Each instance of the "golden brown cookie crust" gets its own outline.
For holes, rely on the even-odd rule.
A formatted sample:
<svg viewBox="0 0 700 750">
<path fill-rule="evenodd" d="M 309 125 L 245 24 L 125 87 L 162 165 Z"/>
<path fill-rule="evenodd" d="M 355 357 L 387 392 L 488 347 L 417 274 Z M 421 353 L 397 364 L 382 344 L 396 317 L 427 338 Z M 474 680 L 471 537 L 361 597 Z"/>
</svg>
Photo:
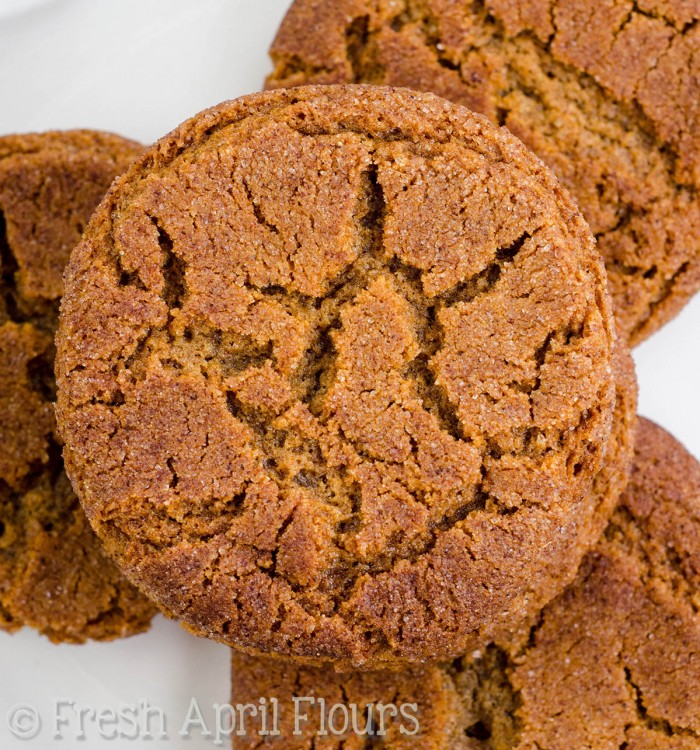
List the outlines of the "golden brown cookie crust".
<svg viewBox="0 0 700 750">
<path fill-rule="evenodd" d="M 503 624 L 541 608 L 555 581 L 563 588 L 589 544 L 593 508 L 583 501 L 607 451 L 614 400 L 612 365 L 614 334 L 603 269 L 587 226 L 547 169 L 514 138 L 467 111 L 427 94 L 363 87 L 320 87 L 255 95 L 203 112 L 156 145 L 119 181 L 96 215 L 68 267 L 58 343 L 58 411 L 70 475 L 95 529 L 133 580 L 192 630 L 250 650 L 362 665 L 456 655 Z"/>
<path fill-rule="evenodd" d="M 11 631 L 28 624 L 55 641 L 81 642 L 89 638 L 101 640 L 129 635 L 147 629 L 155 608 L 127 582 L 103 553 L 64 472 L 52 403 L 55 397 L 53 336 L 57 323 L 63 267 L 94 209 L 112 181 L 143 150 L 139 145 L 116 136 L 88 131 L 75 131 L 0 137 L 0 254 L 3 262 L 0 283 L 0 546 L 0 628 Z"/>
<path fill-rule="evenodd" d="M 398 673 L 382 672 L 340 675 L 321 669 L 233 654 L 232 704 L 256 704 L 260 697 L 277 698 L 280 737 L 261 741 L 259 717 L 247 716 L 246 734 L 232 739 L 235 750 L 265 746 L 286 748 L 367 748 L 370 738 L 352 729 L 344 736 L 316 735 L 329 729 L 328 718 L 332 705 L 357 706 L 361 731 L 372 704 L 375 717 L 378 705 L 415 704 L 421 732 L 413 737 L 400 731 L 415 726 L 400 719 L 389 722 L 380 746 L 390 750 L 413 748 L 440 750 L 570 750 L 574 748 L 634 748 L 638 750 L 691 750 L 700 746 L 700 601 L 700 465 L 665 431 L 644 419 L 639 421 L 632 478 L 600 543 L 585 559 L 574 584 L 545 608 L 535 625 L 519 640 L 510 639 L 447 665 L 415 668 Z M 298 714 L 307 713 L 310 720 L 298 722 L 303 734 L 296 737 L 294 697 L 314 697 L 299 704 Z M 336 726 L 342 726 L 342 712 L 336 710 Z M 326 724 L 318 719 L 323 710 Z"/>
<path fill-rule="evenodd" d="M 611 436 L 603 467 L 595 477 L 592 487 L 583 501 L 586 510 L 578 516 L 588 519 L 588 525 L 583 535 L 590 539 L 599 540 L 605 529 L 625 487 L 627 486 L 635 448 L 635 434 L 638 422 L 637 417 L 638 389 L 633 359 L 626 345 L 618 340 L 614 362 L 616 389 L 616 399 Z M 530 632 L 533 620 L 539 618 L 539 610 L 524 621 L 518 622 L 516 618 L 504 624 L 500 631 L 494 634 L 494 640 L 504 640 L 511 642 Z M 578 571 L 573 571 L 564 582 L 553 571 L 549 579 L 551 585 L 538 596 L 541 602 L 551 601 L 562 592 L 563 586 L 573 581 Z M 575 545 L 575 532 L 569 530 L 571 546 Z M 561 564 L 556 559 L 547 563 L 557 568 Z M 567 530 L 562 528 L 561 533 L 566 534 Z"/>
<path fill-rule="evenodd" d="M 700 115 L 698 108 L 700 69 L 700 8 L 696 1 L 656 2 L 565 0 L 390 0 L 295 0 L 270 51 L 276 68 L 267 81 L 268 88 L 306 84 L 364 82 L 428 90 L 484 114 L 519 137 L 549 165 L 574 196 L 596 236 L 608 270 L 616 314 L 632 346 L 637 344 L 675 316 L 700 286 L 700 202 L 697 197 L 700 180 Z"/>
<path fill-rule="evenodd" d="M 489 646 L 478 659 L 460 659 L 449 665 L 422 666 L 394 672 L 352 672 L 343 674 L 281 660 L 232 653 L 232 705 L 235 709 L 233 750 L 249 750 L 266 746 L 287 750 L 302 750 L 309 748 L 364 750 L 368 745 L 370 730 L 387 750 L 421 749 L 426 750 L 496 750 L 530 747 L 518 741 L 516 713 L 522 701 L 511 684 L 513 643 L 527 643 L 536 626 L 523 630 L 500 637 L 509 647 Z M 604 467 L 597 477 L 590 500 L 600 509 L 594 523 L 601 530 L 627 482 L 633 453 L 637 391 L 632 359 L 623 345 L 616 356 L 617 394 L 613 437 Z M 239 706 L 256 706 L 259 714 L 241 712 Z M 261 736 L 260 731 L 278 731 L 280 736 Z M 346 714 L 350 720 L 350 730 L 342 732 Z M 265 706 L 265 720 L 259 707 Z M 558 744 L 542 746 L 559 748 Z"/>
</svg>

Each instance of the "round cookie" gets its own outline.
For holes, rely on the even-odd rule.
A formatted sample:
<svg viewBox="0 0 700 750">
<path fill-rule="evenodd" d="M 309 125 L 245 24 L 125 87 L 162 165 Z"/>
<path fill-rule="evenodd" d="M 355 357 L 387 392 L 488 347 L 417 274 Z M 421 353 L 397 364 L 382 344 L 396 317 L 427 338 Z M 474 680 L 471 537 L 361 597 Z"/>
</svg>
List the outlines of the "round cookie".
<svg viewBox="0 0 700 750">
<path fill-rule="evenodd" d="M 374 741 L 387 750 L 411 748 L 438 750 L 568 750 L 574 748 L 648 750 L 696 750 L 700 745 L 700 565 L 700 465 L 667 432 L 645 420 L 639 422 L 632 479 L 600 543 L 584 560 L 575 582 L 545 609 L 535 625 L 519 642 L 502 642 L 447 665 L 416 667 L 399 673 L 381 672 L 341 675 L 317 668 L 234 654 L 232 703 L 259 706 L 263 696 L 272 717 L 271 698 L 277 698 L 276 723 L 269 721 L 266 728 L 280 733 L 265 740 L 271 747 L 361 750 Z M 249 710 L 243 721 L 238 710 L 233 745 L 236 750 L 261 746 L 262 714 L 254 715 Z M 380 734 L 380 716 L 385 716 L 384 735 Z M 343 732 L 346 715 L 353 723 Z"/>
<path fill-rule="evenodd" d="M 592 3 L 586 0 L 490 0 L 486 3 L 460 0 L 295 0 L 270 51 L 276 67 L 267 82 L 268 87 L 360 82 L 409 87 L 435 93 L 488 116 L 494 122 L 506 126 L 547 163 L 573 195 L 596 236 L 607 267 L 616 315 L 632 346 L 637 344 L 675 316 L 700 286 L 700 157 L 700 111 L 697 107 L 700 75 L 700 7 L 692 2 L 634 4 L 631 0 Z"/>
<path fill-rule="evenodd" d="M 155 610 L 104 555 L 64 472 L 52 403 L 55 398 L 53 334 L 57 326 L 63 269 L 91 214 L 112 181 L 144 149 L 136 144 L 113 135 L 84 131 L 0 137 L 0 255 L 2 262 L 0 285 L 0 545 L 0 628 L 10 631 L 29 625 L 55 641 L 81 642 L 89 638 L 101 640 L 129 635 L 146 629 Z"/>
<path fill-rule="evenodd" d="M 123 569 L 150 597 L 194 631 L 252 651 L 367 667 L 455 655 L 536 610 L 570 579 L 591 542 L 596 509 L 584 501 L 608 448 L 615 395 L 612 365 L 615 338 L 603 267 L 587 226 L 551 173 L 512 136 L 477 115 L 426 93 L 353 86 L 311 88 L 254 95 L 201 113 L 157 144 L 120 179 L 96 213 L 69 264 L 57 343 L 58 413 L 69 473 L 93 526 Z"/>
</svg>

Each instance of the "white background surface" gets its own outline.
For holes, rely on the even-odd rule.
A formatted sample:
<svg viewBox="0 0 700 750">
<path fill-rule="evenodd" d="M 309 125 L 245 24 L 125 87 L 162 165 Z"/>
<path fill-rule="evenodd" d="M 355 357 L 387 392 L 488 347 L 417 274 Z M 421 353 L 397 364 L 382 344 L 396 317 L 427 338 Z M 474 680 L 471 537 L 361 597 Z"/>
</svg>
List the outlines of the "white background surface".
<svg viewBox="0 0 700 750">
<path fill-rule="evenodd" d="M 0 0 L 0 133 L 83 127 L 109 130 L 149 143 L 204 107 L 259 89 L 270 66 L 266 53 L 289 0 Z M 117 643 L 80 646 L 54 646 L 28 629 L 13 636 L 0 633 L 0 750 L 23 748 L 122 748 L 170 746 L 197 749 L 214 747 L 213 738 L 204 738 L 195 730 L 189 740 L 178 736 L 192 698 L 196 698 L 209 725 L 213 725 L 213 703 L 226 703 L 229 695 L 229 661 L 227 648 L 189 636 L 175 624 L 158 617 L 150 633 Z M 641 391 L 639 410 L 671 431 L 700 458 L 700 295 L 678 318 L 635 352 Z M 52 740 L 53 700 L 73 700 L 78 707 L 113 708 L 144 701 L 164 711 L 168 739 L 102 740 L 94 723 L 86 722 L 86 740 L 78 740 L 79 729 L 72 708 L 63 710 L 74 722 L 63 730 L 64 740 Z M 44 723 L 34 740 L 15 740 L 7 727 L 8 711 L 18 703 L 34 705 Z"/>
</svg>

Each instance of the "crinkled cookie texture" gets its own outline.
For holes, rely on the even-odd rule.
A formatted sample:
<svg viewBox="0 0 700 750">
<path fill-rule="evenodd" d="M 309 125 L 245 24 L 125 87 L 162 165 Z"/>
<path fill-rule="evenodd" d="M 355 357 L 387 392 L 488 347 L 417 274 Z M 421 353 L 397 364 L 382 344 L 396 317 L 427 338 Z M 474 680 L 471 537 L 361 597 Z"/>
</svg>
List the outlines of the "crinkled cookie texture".
<svg viewBox="0 0 700 750">
<path fill-rule="evenodd" d="M 81 642 L 89 638 L 101 640 L 129 635 L 147 629 L 155 608 L 123 578 L 114 564 L 104 555 L 63 470 L 52 402 L 55 398 L 53 334 L 57 326 L 63 269 L 91 214 L 112 181 L 143 149 L 138 145 L 113 135 L 84 131 L 1 137 L 0 147 L 0 415 L 0 628 L 10 631 L 29 625 L 55 641 Z"/>
<path fill-rule="evenodd" d="M 574 748 L 648 750 L 697 750 L 700 746 L 700 519 L 700 465 L 672 437 L 651 423 L 640 419 L 632 478 L 600 543 L 585 559 L 573 585 L 546 607 L 533 628 L 520 639 L 499 643 L 447 665 L 416 667 L 399 673 L 373 672 L 338 675 L 322 669 L 233 654 L 233 704 L 258 703 L 260 697 L 279 699 L 279 737 L 260 737 L 260 717 L 246 716 L 245 734 L 233 740 L 235 750 L 261 747 L 360 750 L 374 745 L 391 750 L 418 748 L 425 750 L 570 750 Z M 412 736 L 401 730 L 415 731 L 415 723 L 384 710 L 386 735 L 378 737 L 381 715 L 379 705 L 402 707 L 418 718 L 420 732 Z M 343 710 L 336 709 L 328 722 L 332 706 L 345 705 L 356 726 L 340 736 L 316 736 L 331 725 L 343 732 Z M 300 734 L 295 736 L 294 697 L 312 697 L 316 702 L 300 701 L 297 713 L 308 715 L 308 721 L 299 721 Z M 325 726 L 320 722 L 321 698 L 325 700 Z M 374 737 L 367 735 L 367 720 L 371 715 Z"/>
<path fill-rule="evenodd" d="M 700 94 L 700 4 L 695 0 L 487 0 L 295 0 L 270 51 L 277 67 L 267 81 L 269 88 L 314 83 L 376 83 L 431 91 L 484 114 L 517 135 L 550 166 L 573 195 L 598 240 L 598 246 L 606 262 L 616 314 L 631 344 L 639 343 L 673 317 L 700 287 L 700 110 L 697 105 Z"/>
<path fill-rule="evenodd" d="M 466 110 L 433 96 L 377 87 L 319 87 L 254 95 L 201 113 L 158 143 L 118 182 L 95 216 L 68 266 L 58 343 L 58 412 L 70 475 L 94 527 L 130 578 L 193 631 L 251 651 L 364 667 L 455 655 L 488 637 L 505 622 L 522 619 L 571 578 L 592 537 L 596 508 L 583 501 L 607 451 L 615 396 L 612 363 L 615 338 L 603 267 L 585 222 L 548 170 L 512 136 Z"/>
<path fill-rule="evenodd" d="M 509 680 L 514 657 L 540 625 L 526 626 L 500 637 L 509 646 L 490 646 L 475 658 L 460 659 L 450 665 L 415 666 L 402 671 L 375 671 L 340 674 L 325 669 L 298 665 L 290 661 L 251 656 L 234 651 L 232 655 L 232 706 L 245 705 L 267 706 L 267 718 L 249 713 L 243 719 L 237 714 L 233 750 L 274 747 L 284 750 L 364 750 L 374 744 L 387 750 L 418 748 L 425 750 L 487 749 L 538 747 L 520 740 L 518 710 L 522 711 L 522 700 Z M 623 345 L 616 354 L 616 400 L 614 430 L 605 465 L 597 477 L 589 500 L 600 509 L 595 521 L 601 534 L 628 480 L 633 451 L 637 390 L 631 358 Z M 576 747 L 562 739 L 562 744 L 544 744 L 541 749 Z M 535 615 L 533 622 L 543 622 L 546 615 Z M 260 734 L 275 729 L 279 735 Z M 279 718 L 276 727 L 271 720 L 275 714 Z M 346 715 L 350 724 L 343 730 Z M 585 746 L 608 748 L 603 744 Z"/>
</svg>

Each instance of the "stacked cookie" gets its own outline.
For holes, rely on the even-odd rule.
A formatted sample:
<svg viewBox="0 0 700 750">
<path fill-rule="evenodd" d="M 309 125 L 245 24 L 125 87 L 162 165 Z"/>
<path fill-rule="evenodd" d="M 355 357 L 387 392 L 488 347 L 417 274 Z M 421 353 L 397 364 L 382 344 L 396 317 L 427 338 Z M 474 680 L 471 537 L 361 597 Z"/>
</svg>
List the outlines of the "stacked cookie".
<svg viewBox="0 0 700 750">
<path fill-rule="evenodd" d="M 68 265 L 57 346 L 58 412 L 67 469 L 94 528 L 127 575 L 164 609 L 182 619 L 193 631 L 253 652 L 367 668 L 456 656 L 487 644 L 498 632 L 534 614 L 572 579 L 583 555 L 599 535 L 610 506 L 607 487 L 626 471 L 626 451 L 612 445 L 617 361 L 627 356 L 615 337 L 602 264 L 582 217 L 545 167 L 511 135 L 436 97 L 401 91 L 321 87 L 261 94 L 218 107 L 191 120 L 144 155 L 116 184 L 92 220 Z"/>
<path fill-rule="evenodd" d="M 233 646 L 233 702 L 260 706 L 271 695 L 283 706 L 275 731 L 254 721 L 238 728 L 235 746 L 437 748 L 700 747 L 700 707 L 692 689 L 700 676 L 700 467 L 671 437 L 647 421 L 636 422 L 636 384 L 629 348 L 667 321 L 700 285 L 695 113 L 661 87 L 694 48 L 695 30 L 681 7 L 649 15 L 635 7 L 613 28 L 609 49 L 595 37 L 584 50 L 578 4 L 407 2 L 297 0 L 272 47 L 277 66 L 268 90 L 201 112 L 147 150 L 113 136 L 84 132 L 0 139 L 0 200 L 2 267 L 0 397 L 6 403 L 0 480 L 0 625 L 9 630 L 27 623 L 56 640 L 120 637 L 146 628 L 156 606 L 194 633 Z M 658 51 L 657 64 L 614 71 L 632 40 Z M 347 703 L 354 720 L 329 734 L 324 706 Z M 299 727 L 298 700 L 322 708 Z M 52 374 L 61 271 L 67 264 Z M 57 433 L 51 410 L 57 383 Z"/>
<path fill-rule="evenodd" d="M 491 0 L 487 3 L 468 0 L 295 0 L 270 51 L 276 67 L 266 83 L 271 87 L 318 83 L 371 83 L 431 91 L 489 117 L 496 124 L 505 125 L 549 165 L 576 200 L 597 239 L 598 248 L 605 260 L 618 322 L 631 343 L 636 345 L 675 315 L 700 286 L 700 209 L 698 205 L 700 120 L 697 108 L 700 34 L 697 5 L 689 0 L 637 3 L 626 0 L 592 3 L 585 0 Z"/>
</svg>

